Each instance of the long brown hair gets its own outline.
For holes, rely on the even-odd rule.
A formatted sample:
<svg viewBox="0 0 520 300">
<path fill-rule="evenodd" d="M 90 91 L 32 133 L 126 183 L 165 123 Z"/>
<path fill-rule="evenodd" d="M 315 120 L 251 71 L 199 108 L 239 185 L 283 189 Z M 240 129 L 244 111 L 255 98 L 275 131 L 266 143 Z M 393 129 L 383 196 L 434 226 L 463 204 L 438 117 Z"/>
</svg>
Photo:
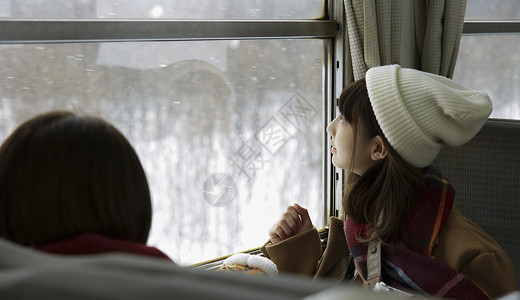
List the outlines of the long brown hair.
<svg viewBox="0 0 520 300">
<path fill-rule="evenodd" d="M 84 116 L 78 116 L 70 112 L 54 111 L 37 116 L 20 125 L 6 140 L 0 148 L 0 236 L 23 245 L 33 245 L 65 239 L 83 233 L 95 233 L 114 238 L 143 243 L 147 240 L 151 224 L 151 202 L 149 189 L 145 174 L 135 151 L 123 135 L 112 125 L 101 119 Z"/>
<path fill-rule="evenodd" d="M 338 103 L 339 109 L 345 121 L 349 123 L 354 129 L 354 149 L 351 163 L 353 167 L 356 140 L 361 131 L 368 139 L 380 135 L 389 154 L 360 176 L 349 171 L 345 192 L 342 203 L 344 212 L 357 223 L 368 224 L 371 232 L 370 240 L 377 238 L 394 242 L 402 242 L 406 241 L 405 223 L 408 210 L 424 187 L 424 183 L 419 169 L 415 168 L 403 160 L 395 151 L 388 142 L 377 121 L 370 102 L 365 79 L 361 79 L 346 87 L 340 96 Z"/>
</svg>

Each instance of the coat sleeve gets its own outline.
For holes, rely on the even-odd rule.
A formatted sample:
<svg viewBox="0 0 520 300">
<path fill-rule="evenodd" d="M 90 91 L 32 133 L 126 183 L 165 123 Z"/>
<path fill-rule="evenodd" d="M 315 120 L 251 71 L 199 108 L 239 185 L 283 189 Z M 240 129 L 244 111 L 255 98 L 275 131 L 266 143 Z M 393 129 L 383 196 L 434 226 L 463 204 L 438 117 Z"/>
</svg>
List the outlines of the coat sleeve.
<svg viewBox="0 0 520 300">
<path fill-rule="evenodd" d="M 497 298 L 515 291 L 515 275 L 510 258 L 503 252 L 497 252 L 492 252 L 480 254 L 474 257 L 461 268 L 460 272 L 472 280 L 492 297 Z"/>
<path fill-rule="evenodd" d="M 314 228 L 294 236 L 274 245 L 270 242 L 267 242 L 261 249 L 264 255 L 275 263 L 280 273 L 292 273 L 312 275 L 316 268 L 321 255 L 322 247 L 318 231 Z"/>
<path fill-rule="evenodd" d="M 434 258 L 442 262 L 465 276 L 472 281 L 489 295 L 493 298 L 499 297 L 514 291 L 516 288 L 514 267 L 511 260 L 500 246 L 486 233 L 477 225 L 463 216 L 455 208 L 450 214 L 439 234 L 437 245 L 432 252 Z"/>
<path fill-rule="evenodd" d="M 344 225 L 343 221 L 335 217 L 330 217 L 329 222 L 329 232 L 327 242 L 327 246 L 323 254 L 315 275 L 317 277 L 330 277 L 342 279 L 344 278 L 351 258 L 344 232 Z"/>
</svg>

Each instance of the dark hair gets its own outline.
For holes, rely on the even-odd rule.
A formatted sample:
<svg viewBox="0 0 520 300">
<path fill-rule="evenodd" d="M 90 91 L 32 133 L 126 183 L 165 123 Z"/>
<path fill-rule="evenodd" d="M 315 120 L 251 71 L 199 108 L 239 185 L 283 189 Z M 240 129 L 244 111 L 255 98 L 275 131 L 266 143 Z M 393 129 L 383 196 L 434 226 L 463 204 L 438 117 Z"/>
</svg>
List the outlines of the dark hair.
<svg viewBox="0 0 520 300">
<path fill-rule="evenodd" d="M 360 79 L 345 88 L 340 96 L 338 103 L 339 109 L 345 121 L 349 123 L 354 129 L 354 148 L 357 137 L 361 131 L 368 139 L 380 135 L 387 150 L 387 156 L 370 168 L 361 177 L 352 172 L 348 173 L 347 186 L 343 198 L 343 208 L 345 213 L 356 222 L 369 225 L 371 232 L 370 240 L 377 238 L 397 242 L 406 240 L 405 223 L 408 211 L 424 187 L 421 171 L 403 160 L 395 151 L 388 142 L 377 121 L 370 102 L 365 79 Z M 355 159 L 354 153 L 351 159 L 351 167 Z"/>
<path fill-rule="evenodd" d="M 36 116 L 22 124 L 8 137 L 0 148 L 0 236 L 23 245 L 34 245 L 69 238 L 82 233 L 95 233 L 114 238 L 143 243 L 147 241 L 151 223 L 151 202 L 149 188 L 145 174 L 137 155 L 128 141 L 117 129 L 102 119 L 85 116 L 80 116 L 64 111 L 55 111 Z"/>
</svg>

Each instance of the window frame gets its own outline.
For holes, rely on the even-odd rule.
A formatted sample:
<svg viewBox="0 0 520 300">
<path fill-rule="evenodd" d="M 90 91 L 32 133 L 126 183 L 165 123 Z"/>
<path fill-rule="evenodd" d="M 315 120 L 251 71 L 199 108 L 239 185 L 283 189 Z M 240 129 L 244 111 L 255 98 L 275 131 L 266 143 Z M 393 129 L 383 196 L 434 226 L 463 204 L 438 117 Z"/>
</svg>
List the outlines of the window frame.
<svg viewBox="0 0 520 300">
<path fill-rule="evenodd" d="M 336 198 L 341 187 L 342 173 L 333 168 L 329 147 L 329 138 L 324 130 L 336 115 L 337 98 L 343 86 L 343 1 L 335 0 L 326 0 L 324 3 L 325 15 L 323 19 L 309 20 L 285 20 L 281 19 L 257 20 L 181 20 L 159 19 L 56 19 L 34 18 L 0 18 L 0 44 L 23 44 L 128 42 L 165 41 L 249 40 L 274 39 L 322 39 L 324 44 L 323 71 L 323 138 L 321 147 L 323 155 L 322 174 L 323 198 L 323 223 L 325 227 L 320 233 L 325 236 L 329 216 L 337 215 L 338 209 Z M 225 256 L 193 265 L 198 267 L 211 268 L 219 265 Z M 259 248 L 243 251 L 247 253 L 260 253 Z"/>
<path fill-rule="evenodd" d="M 36 19 L 11 18 L 7 19 L 0 19 L 0 44 L 60 43 L 101 42 L 131 42 L 154 41 L 220 40 L 239 39 L 301 39 L 316 38 L 330 39 L 335 37 L 338 25 L 332 20 L 185 20 L 149 19 Z"/>
<path fill-rule="evenodd" d="M 491 20 L 487 19 L 483 20 L 478 19 L 468 19 L 464 21 L 462 33 L 463 36 L 480 36 L 509 35 L 520 35 L 520 20 Z M 509 120 L 502 118 L 494 118 L 500 120 Z M 520 99 L 516 99 L 516 101 L 520 101 Z"/>
<path fill-rule="evenodd" d="M 465 20 L 463 28 L 462 35 L 485 35 L 508 34 L 516 34 L 520 33 L 520 20 Z"/>
</svg>

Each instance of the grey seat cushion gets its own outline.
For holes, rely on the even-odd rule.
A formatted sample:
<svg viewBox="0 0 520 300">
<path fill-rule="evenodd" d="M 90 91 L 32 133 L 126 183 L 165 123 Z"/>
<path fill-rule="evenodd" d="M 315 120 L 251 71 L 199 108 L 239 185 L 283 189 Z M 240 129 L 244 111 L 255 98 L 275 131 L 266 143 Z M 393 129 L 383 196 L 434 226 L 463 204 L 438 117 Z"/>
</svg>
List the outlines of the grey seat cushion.
<svg viewBox="0 0 520 300">
<path fill-rule="evenodd" d="M 520 121 L 490 119 L 476 136 L 469 143 L 457 148 L 447 147 L 443 149 L 434 163 L 456 187 L 455 203 L 464 215 L 476 223 L 495 239 L 504 249 L 513 260 L 517 277 L 517 288 L 519 288 L 520 262 Z"/>
</svg>

